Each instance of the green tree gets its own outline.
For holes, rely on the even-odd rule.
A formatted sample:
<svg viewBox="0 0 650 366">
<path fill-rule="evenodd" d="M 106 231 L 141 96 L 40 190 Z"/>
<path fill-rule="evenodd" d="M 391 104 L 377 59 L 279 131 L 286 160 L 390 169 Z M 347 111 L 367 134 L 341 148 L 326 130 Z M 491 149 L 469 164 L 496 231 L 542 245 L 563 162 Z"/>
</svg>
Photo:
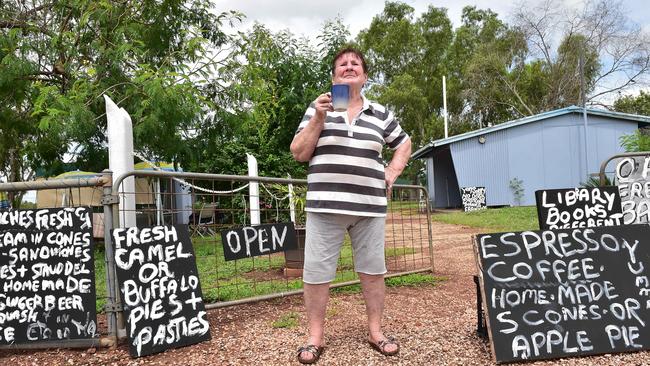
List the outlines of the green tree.
<svg viewBox="0 0 650 366">
<path fill-rule="evenodd" d="M 503 36 L 481 46 L 466 67 L 467 82 L 464 91 L 470 106 L 469 110 L 472 117 L 493 124 L 568 106 L 582 104 L 582 86 L 581 73 L 584 72 L 584 85 L 585 93 L 592 91 L 597 72 L 600 66 L 597 54 L 590 50 L 584 52 L 585 59 L 581 50 L 586 48 L 585 38 L 580 35 L 568 35 L 559 47 L 556 58 L 550 63 L 543 59 L 534 59 L 526 62 L 529 54 L 523 34 L 515 30 L 507 30 Z"/>
<path fill-rule="evenodd" d="M 441 136 L 442 81 L 441 77 L 444 72 L 446 50 L 452 40 L 453 31 L 445 9 L 430 6 L 419 18 L 414 19 L 414 9 L 407 4 L 396 2 L 387 2 L 382 13 L 374 17 L 369 28 L 360 32 L 357 38 L 360 47 L 366 55 L 370 68 L 371 86 L 368 91 L 369 95 L 392 108 L 404 127 L 410 134 L 416 147 L 432 138 Z"/>
<path fill-rule="evenodd" d="M 454 41 L 450 48 L 448 62 L 452 77 L 457 85 L 454 102 L 454 113 L 472 129 L 506 121 L 518 114 L 520 109 L 525 109 L 520 100 L 528 97 L 518 92 L 516 86 L 521 78 L 515 71 L 524 68 L 526 45 L 520 32 L 511 28 L 499 19 L 497 14 L 489 10 L 481 10 L 474 7 L 464 7 L 462 17 L 462 24 L 456 31 Z"/>
<path fill-rule="evenodd" d="M 214 104 L 226 106 L 226 108 L 218 108 L 215 114 L 207 120 L 202 130 L 191 143 L 198 155 L 192 160 L 191 169 L 197 171 L 246 174 L 245 153 L 254 154 L 258 160 L 259 175 L 305 177 L 305 166 L 294 161 L 289 151 L 289 145 L 308 105 L 320 94 L 328 90 L 331 82 L 330 62 L 333 55 L 348 39 L 349 32 L 339 19 L 325 24 L 319 38 L 319 45 L 315 48 L 304 39 L 298 39 L 287 31 L 273 33 L 261 24 L 256 24 L 250 32 L 243 34 L 235 43 L 235 51 L 230 60 L 220 68 L 219 73 L 229 84 L 227 101 L 221 98 Z"/>
<path fill-rule="evenodd" d="M 650 116 L 650 93 L 641 90 L 638 95 L 634 96 L 630 95 L 619 98 L 614 103 L 614 110 L 620 112 Z M 621 136 L 620 141 L 622 147 L 628 152 L 633 152 L 650 151 L 650 135 L 647 129 L 640 129 L 631 134 Z"/>
<path fill-rule="evenodd" d="M 646 34 L 626 16 L 622 3 L 603 0 L 592 2 L 586 2 L 583 8 L 570 8 L 560 1 L 550 0 L 522 4 L 513 14 L 513 25 L 524 34 L 530 49 L 528 56 L 541 65 L 538 69 L 542 74 L 538 76 L 545 98 L 537 105 L 530 103 L 530 110 L 535 113 L 545 110 L 563 107 L 573 104 L 602 105 L 608 107 L 607 97 L 628 88 L 637 80 L 644 77 L 650 70 L 650 44 Z M 580 85 L 584 86 L 585 100 L 580 97 Z"/>
<path fill-rule="evenodd" d="M 204 97 L 206 85 L 202 83 L 223 58 L 214 57 L 228 41 L 228 37 L 221 29 L 223 22 L 237 19 L 240 15 L 233 13 L 214 14 L 212 2 L 207 0 L 188 2 L 181 0 L 104 1 L 81 0 L 50 1 L 38 0 L 28 2 L 12 0 L 2 2 L 0 14 L 0 124 L 2 135 L 0 146 L 0 168 L 12 182 L 31 178 L 37 169 L 48 175 L 60 173 L 64 155 L 72 148 L 74 152 L 72 160 L 78 168 L 97 171 L 107 167 L 103 93 L 107 94 L 131 114 L 134 125 L 135 147 L 152 158 L 177 161 L 188 147 L 183 141 L 187 132 L 193 129 L 198 115 L 210 107 L 211 101 Z"/>
<path fill-rule="evenodd" d="M 369 28 L 359 34 L 358 39 L 366 53 L 372 66 L 371 76 L 375 82 L 369 93 L 377 99 L 393 108 L 405 127 L 411 134 L 416 147 L 431 140 L 443 137 L 443 108 L 442 77 L 446 75 L 447 107 L 451 135 L 457 134 L 492 123 L 506 121 L 516 114 L 522 103 L 515 100 L 512 87 L 521 76 L 512 74 L 512 69 L 523 68 L 527 48 L 522 34 L 501 21 L 496 13 L 469 6 L 463 9 L 461 25 L 454 30 L 444 8 L 430 7 L 416 19 L 412 7 L 402 3 L 387 2 L 383 13 L 374 18 Z"/>
<path fill-rule="evenodd" d="M 630 95 L 624 96 L 618 99 L 614 103 L 614 110 L 619 112 L 635 114 L 650 116 L 650 93 L 642 90 L 638 95 L 634 96 Z"/>
<path fill-rule="evenodd" d="M 620 137 L 620 142 L 622 147 L 628 152 L 645 152 L 650 151 L 650 135 L 647 129 L 638 129 L 633 133 L 628 135 L 624 135 Z"/>
<path fill-rule="evenodd" d="M 382 13 L 374 18 L 369 28 L 362 31 L 357 38 L 371 64 L 372 86 L 369 91 L 372 96 L 395 110 L 402 123 L 412 134 L 416 147 L 442 136 L 442 112 L 441 77 L 447 76 L 447 106 L 451 135 L 570 105 L 603 104 L 604 96 L 623 89 L 646 74 L 650 66 L 650 48 L 638 26 L 629 23 L 620 3 L 601 1 L 588 3 L 581 9 L 568 9 L 556 1 L 526 3 L 514 12 L 512 24 L 504 23 L 493 11 L 464 7 L 460 26 L 453 31 L 445 10 L 431 7 L 417 18 L 411 6 L 398 2 L 387 2 Z"/>
</svg>

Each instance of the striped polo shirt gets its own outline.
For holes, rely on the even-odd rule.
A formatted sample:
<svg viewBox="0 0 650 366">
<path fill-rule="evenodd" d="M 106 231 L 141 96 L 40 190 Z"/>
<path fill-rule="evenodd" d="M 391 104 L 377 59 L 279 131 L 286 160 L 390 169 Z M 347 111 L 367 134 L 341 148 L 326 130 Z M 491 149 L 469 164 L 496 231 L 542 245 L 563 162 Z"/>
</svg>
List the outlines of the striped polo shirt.
<svg viewBox="0 0 650 366">
<path fill-rule="evenodd" d="M 408 140 L 409 136 L 403 131 L 393 114 L 380 104 L 370 101 L 363 96 L 363 107 L 356 119 L 351 124 L 347 124 L 347 112 L 327 112 L 324 128 L 321 133 L 312 157 L 309 162 L 307 199 L 305 209 L 309 212 L 332 213 L 362 216 L 381 217 L 386 216 L 387 199 L 382 151 L 384 144 L 393 150 Z M 300 132 L 309 122 L 315 111 L 313 101 L 305 113 L 296 133 Z"/>
</svg>

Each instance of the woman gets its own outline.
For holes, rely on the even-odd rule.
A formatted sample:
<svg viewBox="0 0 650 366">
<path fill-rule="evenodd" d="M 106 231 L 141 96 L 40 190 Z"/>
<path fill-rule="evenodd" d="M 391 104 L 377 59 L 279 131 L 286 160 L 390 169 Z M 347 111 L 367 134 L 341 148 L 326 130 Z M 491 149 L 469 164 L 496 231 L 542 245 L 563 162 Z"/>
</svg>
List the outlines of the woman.
<svg viewBox="0 0 650 366">
<path fill-rule="evenodd" d="M 396 340 L 383 334 L 381 327 L 385 293 L 384 278 L 386 271 L 384 252 L 384 237 L 387 196 L 393 184 L 404 168 L 411 153 L 410 137 L 403 131 L 391 112 L 381 105 L 365 98 L 360 92 L 368 79 L 367 67 L 362 52 L 348 46 L 336 54 L 332 63 L 332 84 L 348 84 L 350 93 L 347 111 L 334 112 L 330 93 L 321 94 L 308 108 L 291 145 L 292 154 L 296 160 L 304 162 L 309 160 L 305 254 L 303 274 L 305 304 L 309 325 L 309 337 L 307 345 L 298 349 L 298 360 L 302 363 L 314 363 L 320 358 L 324 344 L 324 320 L 329 294 L 329 284 L 335 277 L 337 263 L 346 230 L 350 235 L 353 248 L 355 268 L 361 280 L 368 321 L 368 344 L 386 356 L 397 354 L 400 347 Z M 389 165 L 384 167 L 381 153 L 384 145 L 396 151 Z"/>
</svg>

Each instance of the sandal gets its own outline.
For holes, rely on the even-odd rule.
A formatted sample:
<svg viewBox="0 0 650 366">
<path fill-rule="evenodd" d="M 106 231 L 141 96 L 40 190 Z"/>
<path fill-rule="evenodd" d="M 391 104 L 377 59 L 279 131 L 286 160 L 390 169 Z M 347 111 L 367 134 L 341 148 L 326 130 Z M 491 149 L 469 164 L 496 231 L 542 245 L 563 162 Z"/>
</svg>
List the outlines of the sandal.
<svg viewBox="0 0 650 366">
<path fill-rule="evenodd" d="M 399 344 L 396 339 L 390 336 L 385 339 L 379 342 L 380 343 L 375 343 L 369 340 L 368 341 L 369 344 L 376 350 L 380 353 L 385 356 L 391 356 L 395 355 L 399 352 L 400 346 L 399 348 Z M 390 344 L 394 344 L 398 347 L 393 351 L 387 351 L 386 352 L 385 347 Z"/>
<path fill-rule="evenodd" d="M 311 344 L 300 348 L 299 347 L 297 356 L 298 360 L 301 364 L 311 364 L 316 363 L 319 359 L 325 347 L 312 345 Z M 310 359 L 306 359 L 301 356 L 302 352 L 308 352 L 314 356 Z"/>
</svg>

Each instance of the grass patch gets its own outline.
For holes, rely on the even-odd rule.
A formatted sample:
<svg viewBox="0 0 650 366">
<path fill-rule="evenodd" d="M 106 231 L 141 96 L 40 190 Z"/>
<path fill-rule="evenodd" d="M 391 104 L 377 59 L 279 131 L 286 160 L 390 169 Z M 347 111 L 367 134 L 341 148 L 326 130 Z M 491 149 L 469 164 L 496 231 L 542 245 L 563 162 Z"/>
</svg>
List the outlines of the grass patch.
<svg viewBox="0 0 650 366">
<path fill-rule="evenodd" d="M 211 278 L 204 278 L 207 280 L 227 280 L 242 273 L 246 273 L 255 270 L 275 270 L 283 268 L 284 264 L 284 258 L 282 254 L 277 254 L 265 255 L 257 257 L 240 259 L 235 261 L 225 261 L 223 252 L 223 248 L 220 236 L 206 237 L 192 238 L 199 275 L 213 272 Z M 201 278 L 202 282 L 205 279 Z"/>
<path fill-rule="evenodd" d="M 407 286 L 411 287 L 428 286 L 435 286 L 436 284 L 445 280 L 445 278 L 433 276 L 432 274 L 420 273 L 409 274 L 409 275 L 387 278 L 385 282 L 387 287 L 392 287 Z"/>
<path fill-rule="evenodd" d="M 400 201 L 390 200 L 388 206 L 388 211 L 395 212 L 407 211 L 411 211 L 418 212 L 420 208 L 420 205 L 418 201 Z"/>
<path fill-rule="evenodd" d="M 290 312 L 285 314 L 284 314 L 279 318 L 272 323 L 272 327 L 275 328 L 293 328 L 298 326 L 298 324 L 299 314 L 295 312 Z"/>
<path fill-rule="evenodd" d="M 407 275 L 394 277 L 385 279 L 386 287 L 396 287 L 405 286 L 409 287 L 430 286 L 434 286 L 438 283 L 446 280 L 446 278 L 433 276 L 432 274 L 422 273 L 415 273 Z M 348 285 L 350 286 L 339 287 L 332 289 L 332 293 L 339 294 L 350 294 L 361 293 L 362 289 L 360 284 Z"/>
<path fill-rule="evenodd" d="M 283 254 L 279 253 L 252 258 L 248 258 L 232 261 L 225 261 L 220 236 L 210 237 L 193 237 L 192 242 L 205 303 L 210 303 L 235 300 L 285 291 L 297 290 L 302 288 L 302 282 L 301 278 L 293 279 L 286 279 L 278 277 L 285 263 Z M 95 251 L 95 268 L 97 303 L 96 308 L 98 313 L 102 312 L 106 301 L 107 294 L 106 285 L 105 252 L 103 246 L 97 245 Z M 349 237 L 346 235 L 338 263 L 338 269 L 334 283 L 344 282 L 358 279 L 353 263 L 352 250 Z M 417 249 L 408 247 L 386 248 L 385 254 L 387 258 L 406 255 L 416 253 Z M 358 285 L 334 289 L 335 293 L 356 293 L 362 291 Z"/>
<path fill-rule="evenodd" d="M 326 319 L 330 319 L 338 315 L 339 311 L 339 306 L 340 304 L 338 299 L 334 298 L 330 300 L 326 310 Z"/>
<path fill-rule="evenodd" d="M 331 289 L 332 294 L 350 294 L 361 293 L 362 289 L 360 284 L 354 284 L 352 285 L 344 286 Z"/>
<path fill-rule="evenodd" d="M 421 207 L 419 201 L 400 201 L 390 200 L 388 207 L 388 218 L 392 214 L 399 214 L 403 216 L 410 216 L 422 214 L 424 213 L 425 206 Z"/>
<path fill-rule="evenodd" d="M 97 302 L 96 303 L 96 312 L 101 313 L 107 301 L 106 301 L 108 294 L 107 295 L 106 281 L 105 258 L 105 251 L 103 245 L 95 245 L 95 258 L 94 262 L 95 266 L 95 286 Z"/>
<path fill-rule="evenodd" d="M 231 278 L 227 281 L 218 281 L 219 287 L 214 287 L 214 283 L 201 282 L 204 302 L 208 303 L 234 300 L 275 293 L 281 291 L 287 291 L 296 290 L 302 288 L 302 280 L 298 278 L 293 280 L 276 280 L 259 282 L 239 276 Z"/>
<path fill-rule="evenodd" d="M 392 247 L 388 248 L 385 248 L 385 256 L 386 258 L 405 255 L 412 254 L 416 253 L 416 249 L 411 247 L 400 247 L 398 248 Z"/>
<path fill-rule="evenodd" d="M 437 213 L 432 215 L 432 220 L 451 224 L 455 224 L 488 229 L 492 232 L 527 231 L 528 230 L 539 230 L 539 226 L 536 207 L 534 206 L 520 206 L 516 207 L 508 207 L 466 212 Z"/>
</svg>

